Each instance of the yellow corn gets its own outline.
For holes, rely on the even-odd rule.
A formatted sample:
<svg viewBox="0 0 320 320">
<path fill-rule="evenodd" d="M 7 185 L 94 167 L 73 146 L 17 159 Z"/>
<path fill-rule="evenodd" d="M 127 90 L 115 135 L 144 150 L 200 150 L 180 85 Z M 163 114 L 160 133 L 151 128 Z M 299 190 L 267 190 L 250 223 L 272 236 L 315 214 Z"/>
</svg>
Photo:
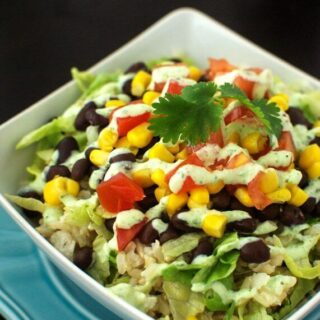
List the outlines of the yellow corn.
<svg viewBox="0 0 320 320">
<path fill-rule="evenodd" d="M 202 73 L 200 69 L 194 66 L 190 66 L 189 69 L 189 73 L 188 78 L 190 78 L 196 81 L 198 81 L 202 75 Z"/>
<path fill-rule="evenodd" d="M 107 162 L 109 157 L 109 153 L 98 149 L 97 149 L 90 151 L 90 155 L 89 158 L 91 162 L 92 163 L 96 166 L 100 167 L 105 165 Z"/>
<path fill-rule="evenodd" d="M 213 212 L 205 216 L 205 217 L 202 222 L 202 228 L 204 232 L 208 235 L 216 238 L 220 238 L 223 236 L 227 222 L 227 218 L 225 215 L 218 213 L 214 213 L 214 210 Z"/>
<path fill-rule="evenodd" d="M 194 315 L 189 315 L 186 320 L 197 320 L 197 317 Z"/>
<path fill-rule="evenodd" d="M 189 197 L 187 204 L 187 205 L 189 209 L 198 208 L 205 207 L 205 204 L 201 204 L 196 202 L 190 198 Z"/>
<path fill-rule="evenodd" d="M 120 107 L 125 105 L 126 103 L 124 101 L 117 99 L 113 99 L 115 100 L 110 100 L 105 103 L 105 107 Z"/>
<path fill-rule="evenodd" d="M 134 96 L 138 97 L 142 96 L 142 95 L 148 86 L 151 80 L 151 75 L 148 73 L 142 70 L 141 70 L 137 72 L 132 81 L 131 88 L 131 92 Z"/>
<path fill-rule="evenodd" d="M 231 143 L 240 144 L 240 136 L 238 132 L 234 131 L 228 136 L 228 143 Z"/>
<path fill-rule="evenodd" d="M 188 196 L 187 193 L 183 193 L 175 194 L 173 193 L 169 195 L 168 200 L 166 207 L 167 212 L 169 216 L 172 216 L 173 215 L 179 210 L 186 205 L 188 200 Z"/>
<path fill-rule="evenodd" d="M 310 167 L 313 163 L 320 161 L 320 148 L 317 144 L 313 144 L 308 146 L 301 152 L 299 162 L 299 164 L 301 168 L 306 169 Z"/>
<path fill-rule="evenodd" d="M 319 177 L 320 177 L 320 161 L 316 161 L 318 162 L 314 162 L 311 166 L 306 169 L 307 174 L 310 179 L 315 179 Z"/>
<path fill-rule="evenodd" d="M 302 205 L 307 201 L 308 197 L 309 197 L 307 193 L 305 192 L 300 188 L 296 185 L 290 185 L 288 187 L 291 193 L 291 198 L 288 202 L 288 203 L 298 207 Z"/>
<path fill-rule="evenodd" d="M 253 207 L 254 205 L 254 204 L 250 196 L 246 187 L 241 187 L 237 188 L 234 194 L 234 195 L 239 201 L 240 202 L 247 207 Z"/>
<path fill-rule="evenodd" d="M 170 194 L 170 192 L 168 188 L 164 187 L 159 187 L 155 189 L 154 193 L 156 198 L 159 203 L 161 199 L 165 196 Z"/>
<path fill-rule="evenodd" d="M 273 170 L 269 170 L 265 172 L 264 172 L 262 177 L 260 181 L 260 190 L 264 193 L 270 193 L 277 190 L 279 186 L 279 179 L 277 173 Z"/>
<path fill-rule="evenodd" d="M 148 122 L 144 122 L 132 129 L 127 133 L 127 138 L 130 144 L 135 147 L 142 148 L 143 148 L 148 145 L 151 141 L 153 137 L 152 133 L 148 128 L 150 124 Z"/>
<path fill-rule="evenodd" d="M 289 99 L 287 95 L 285 94 L 277 94 L 269 99 L 268 102 L 272 102 L 276 104 L 282 111 L 284 111 L 288 110 L 289 106 Z"/>
<path fill-rule="evenodd" d="M 178 144 L 171 146 L 167 146 L 168 152 L 169 150 L 172 154 L 176 154 L 178 153 L 180 149 Z"/>
<path fill-rule="evenodd" d="M 160 187 L 167 187 L 167 184 L 165 180 L 165 173 L 164 171 L 160 169 L 156 169 L 156 170 L 152 172 L 151 177 L 152 181 Z"/>
<path fill-rule="evenodd" d="M 151 171 L 148 169 L 141 169 L 143 170 L 139 170 L 132 172 L 132 179 L 143 188 L 146 188 L 152 186 L 154 183 L 152 179 L 151 178 Z"/>
<path fill-rule="evenodd" d="M 290 191 L 286 188 L 279 188 L 279 189 L 273 192 L 267 194 L 267 197 L 274 203 L 283 203 L 288 201 L 291 199 L 291 195 Z"/>
<path fill-rule="evenodd" d="M 156 143 L 153 147 L 149 149 L 148 154 L 149 159 L 156 158 L 157 158 L 163 161 L 171 163 L 174 162 L 175 158 L 172 154 L 164 145 L 160 143 Z"/>
<path fill-rule="evenodd" d="M 114 131 L 108 128 L 104 128 L 100 133 L 98 139 L 98 145 L 101 150 L 106 151 L 108 152 L 112 150 L 118 139 L 118 134 Z"/>
<path fill-rule="evenodd" d="M 131 145 L 128 140 L 127 137 L 123 137 L 121 138 L 116 142 L 115 147 L 116 148 L 126 148 L 130 149 L 132 153 L 136 155 L 138 152 L 139 151 L 138 148 Z"/>
<path fill-rule="evenodd" d="M 264 149 L 265 144 L 267 140 L 267 137 L 263 136 L 258 132 L 255 132 L 248 135 L 241 141 L 242 143 L 242 147 L 246 148 L 250 154 L 254 154 L 258 153 Z"/>
<path fill-rule="evenodd" d="M 79 192 L 80 188 L 78 182 L 75 181 L 71 179 L 64 177 L 56 177 L 45 184 L 43 193 L 45 202 L 51 205 L 59 205 L 61 202 L 60 197 L 64 195 L 69 194 L 75 196 L 77 196 Z"/>
<path fill-rule="evenodd" d="M 205 205 L 209 203 L 209 192 L 207 188 L 205 187 L 196 187 L 190 191 L 190 199 L 195 202 L 200 204 Z"/>
<path fill-rule="evenodd" d="M 155 91 L 147 91 L 143 96 L 143 103 L 148 105 L 152 105 L 152 104 L 160 95 L 160 93 Z"/>
<path fill-rule="evenodd" d="M 315 128 L 319 128 L 320 126 L 320 120 L 318 120 L 314 122 L 313 127 Z"/>
<path fill-rule="evenodd" d="M 217 182 L 210 184 L 206 185 L 207 188 L 210 194 L 215 194 L 219 192 L 223 189 L 224 185 L 224 182 L 222 180 L 218 180 Z"/>
<path fill-rule="evenodd" d="M 180 152 L 176 154 L 176 158 L 179 160 L 183 160 L 187 159 L 188 155 L 187 149 L 185 148 L 183 148 Z"/>
</svg>

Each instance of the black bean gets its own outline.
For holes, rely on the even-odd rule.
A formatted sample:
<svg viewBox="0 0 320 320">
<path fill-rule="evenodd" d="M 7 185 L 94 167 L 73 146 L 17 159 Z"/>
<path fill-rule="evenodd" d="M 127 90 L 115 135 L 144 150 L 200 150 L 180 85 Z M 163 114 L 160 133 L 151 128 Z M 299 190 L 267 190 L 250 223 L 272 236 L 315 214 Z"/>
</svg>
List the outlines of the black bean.
<svg viewBox="0 0 320 320">
<path fill-rule="evenodd" d="M 94 171 L 101 169 L 100 168 L 94 165 L 90 165 L 89 170 L 88 168 L 88 173 L 89 177 Z"/>
<path fill-rule="evenodd" d="M 231 198 L 230 207 L 231 210 L 239 210 L 247 212 L 252 216 L 255 215 L 255 208 L 251 207 L 247 207 L 241 203 L 235 198 Z"/>
<path fill-rule="evenodd" d="M 312 214 L 313 210 L 314 211 L 316 207 L 316 199 L 313 197 L 309 197 L 304 204 L 300 207 L 301 211 L 305 214 Z"/>
<path fill-rule="evenodd" d="M 308 184 L 308 175 L 304 170 L 300 169 L 299 169 L 302 174 L 302 177 L 299 183 L 299 187 L 301 188 L 305 188 Z"/>
<path fill-rule="evenodd" d="M 312 144 L 318 144 L 316 145 L 320 146 L 320 137 L 316 137 L 309 143 Z"/>
<path fill-rule="evenodd" d="M 132 79 L 129 79 L 127 80 L 123 83 L 122 88 L 123 93 L 124 93 L 133 99 L 137 98 L 133 96 L 131 92 L 132 83 Z"/>
<path fill-rule="evenodd" d="M 19 196 L 26 198 L 33 198 L 38 200 L 43 201 L 42 195 L 41 195 L 36 192 L 32 190 L 28 191 L 21 192 L 20 191 Z M 41 213 L 37 212 L 38 211 L 29 210 L 22 208 L 22 210 L 28 218 L 39 218 L 42 216 Z"/>
<path fill-rule="evenodd" d="M 89 161 L 85 158 L 84 158 L 76 161 L 73 166 L 71 172 L 71 176 L 73 180 L 79 181 L 83 179 L 86 175 L 88 172 L 90 165 L 91 165 Z"/>
<path fill-rule="evenodd" d="M 85 152 L 85 156 L 87 160 L 90 160 L 90 153 L 94 150 L 100 150 L 98 148 L 94 147 L 90 147 L 88 148 L 87 148 Z"/>
<path fill-rule="evenodd" d="M 109 162 L 110 164 L 123 161 L 135 162 L 136 159 L 134 154 L 129 152 L 128 153 L 124 153 L 113 156 L 109 159 Z"/>
<path fill-rule="evenodd" d="M 192 262 L 193 258 L 193 250 L 191 250 L 191 251 L 183 253 L 182 258 L 183 256 L 184 261 L 188 264 L 190 264 Z"/>
<path fill-rule="evenodd" d="M 199 78 L 198 82 L 208 82 L 209 80 L 205 74 L 204 74 Z"/>
<path fill-rule="evenodd" d="M 168 212 L 162 212 L 160 217 L 162 221 L 163 221 L 167 223 L 171 222 L 170 221 L 170 218 L 168 214 L 166 213 Z"/>
<path fill-rule="evenodd" d="M 212 207 L 218 210 L 224 210 L 228 209 L 229 205 L 230 205 L 231 197 L 227 190 L 224 189 L 219 192 L 210 196 L 210 198 L 212 202 Z"/>
<path fill-rule="evenodd" d="M 151 208 L 158 204 L 158 202 L 154 194 L 155 186 L 150 186 L 152 187 L 145 188 L 144 191 L 145 197 L 143 198 L 144 199 L 135 203 L 144 211 L 146 211 Z"/>
<path fill-rule="evenodd" d="M 74 252 L 73 259 L 74 264 L 78 266 L 79 268 L 83 270 L 87 269 L 90 265 L 92 261 L 92 257 L 93 249 L 90 247 L 81 247 L 83 248 L 76 247 Z"/>
<path fill-rule="evenodd" d="M 141 61 L 137 62 L 133 64 L 129 67 L 128 68 L 125 72 L 125 74 L 131 73 L 135 73 L 141 70 L 148 72 L 150 72 L 148 68 L 144 62 L 139 62 Z"/>
<path fill-rule="evenodd" d="M 279 204 L 271 204 L 261 211 L 260 210 L 257 214 L 258 219 L 261 221 L 272 220 L 277 218 L 283 210 L 283 205 Z"/>
<path fill-rule="evenodd" d="M 252 242 L 248 243 L 241 248 L 240 251 L 240 256 L 242 260 L 248 263 L 261 263 L 266 261 L 270 259 L 270 250 L 268 246 L 261 240 L 259 240 Z"/>
<path fill-rule="evenodd" d="M 90 108 L 92 109 L 87 110 L 85 116 L 89 124 L 95 126 L 99 126 L 103 128 L 108 125 L 109 122 L 107 118 L 101 115 L 96 113 L 96 109 Z"/>
<path fill-rule="evenodd" d="M 93 110 L 94 110 L 98 107 L 96 105 L 93 101 L 89 101 L 91 102 L 86 103 L 77 115 L 76 119 L 74 124 L 76 129 L 80 131 L 85 131 L 86 129 L 90 124 L 88 121 L 87 116 L 87 112 Z"/>
<path fill-rule="evenodd" d="M 299 224 L 304 223 L 305 219 L 303 214 L 300 208 L 294 206 L 289 204 L 286 204 L 284 207 L 283 211 L 281 212 L 279 216 L 279 220 L 285 225 L 287 226 Z"/>
<path fill-rule="evenodd" d="M 320 203 L 319 201 L 316 205 L 314 210 L 312 214 L 315 216 L 319 217 L 320 215 Z"/>
<path fill-rule="evenodd" d="M 153 226 L 153 222 L 155 219 L 151 220 L 143 227 L 143 228 L 140 232 L 138 237 L 141 243 L 148 245 L 152 243 L 156 240 L 159 239 L 159 233 Z"/>
<path fill-rule="evenodd" d="M 178 238 L 180 234 L 176 231 L 170 223 L 169 226 L 167 230 L 165 232 L 161 233 L 159 241 L 160 241 L 160 244 L 162 244 L 170 240 Z"/>
<path fill-rule="evenodd" d="M 198 245 L 193 251 L 193 259 L 200 255 L 205 255 L 207 256 L 212 254 L 213 252 L 213 244 L 210 239 L 209 237 L 206 237 L 201 239 Z"/>
<path fill-rule="evenodd" d="M 230 227 L 234 230 L 239 232 L 240 233 L 244 233 L 246 234 L 251 233 L 255 230 L 257 226 L 257 222 L 255 219 L 251 218 L 247 218 L 245 219 L 244 219 L 230 223 L 228 225 L 229 229 Z"/>
<path fill-rule="evenodd" d="M 175 228 L 181 231 L 186 232 L 191 232 L 198 231 L 198 229 L 194 227 L 189 226 L 187 222 L 183 220 L 179 219 L 179 213 L 175 214 L 171 217 L 171 223 L 173 226 Z"/>
<path fill-rule="evenodd" d="M 78 144 L 75 138 L 71 137 L 72 136 L 67 136 L 60 141 L 56 147 L 56 150 L 57 148 L 59 154 L 58 157 L 57 164 L 59 164 L 67 160 L 71 154 L 73 150 L 78 150 L 79 148 Z"/>
<path fill-rule="evenodd" d="M 160 141 L 159 137 L 153 137 L 149 144 L 143 148 L 139 149 L 139 150 L 136 156 L 139 159 L 141 159 L 147 150 L 148 150 L 155 144 Z"/>
<path fill-rule="evenodd" d="M 46 181 L 50 181 L 51 180 L 56 176 L 66 177 L 70 177 L 71 174 L 69 168 L 63 165 L 52 165 L 54 166 L 50 166 L 47 172 L 46 177 Z"/>
<path fill-rule="evenodd" d="M 313 128 L 312 127 L 312 123 L 309 122 L 305 117 L 303 113 L 303 111 L 296 107 L 288 107 L 290 108 L 286 111 L 293 125 L 298 125 L 298 124 L 306 126 L 309 129 Z"/>
<path fill-rule="evenodd" d="M 116 218 L 109 218 L 111 219 L 106 219 L 104 222 L 106 229 L 112 232 L 113 232 L 113 227 L 116 220 Z"/>
<path fill-rule="evenodd" d="M 183 61 L 179 58 L 178 58 L 172 57 L 174 58 L 170 58 L 169 60 L 176 63 L 180 63 Z"/>
</svg>

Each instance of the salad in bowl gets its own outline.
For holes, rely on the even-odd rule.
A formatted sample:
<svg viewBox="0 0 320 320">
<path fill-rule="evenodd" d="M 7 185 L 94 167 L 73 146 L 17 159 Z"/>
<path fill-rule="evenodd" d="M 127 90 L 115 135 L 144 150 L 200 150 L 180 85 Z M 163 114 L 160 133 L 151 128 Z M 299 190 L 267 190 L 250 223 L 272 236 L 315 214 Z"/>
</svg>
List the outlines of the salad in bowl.
<svg viewBox="0 0 320 320">
<path fill-rule="evenodd" d="M 82 93 L 81 97 L 62 114 L 22 138 L 17 145 L 18 150 L 36 144 L 34 160 L 27 168 L 30 178 L 15 195 L 7 195 L 8 199 L 23 208 L 26 215 L 34 221 L 36 229 L 58 250 L 109 290 L 156 319 L 178 320 L 227 319 L 282 319 L 316 288 L 320 274 L 320 118 L 319 93 L 301 84 L 285 84 L 268 69 L 234 65 L 225 59 L 209 58 L 208 69 L 202 70 L 186 59 L 171 58 L 133 64 L 126 71 L 97 75 L 72 69 L 72 74 Z"/>
</svg>

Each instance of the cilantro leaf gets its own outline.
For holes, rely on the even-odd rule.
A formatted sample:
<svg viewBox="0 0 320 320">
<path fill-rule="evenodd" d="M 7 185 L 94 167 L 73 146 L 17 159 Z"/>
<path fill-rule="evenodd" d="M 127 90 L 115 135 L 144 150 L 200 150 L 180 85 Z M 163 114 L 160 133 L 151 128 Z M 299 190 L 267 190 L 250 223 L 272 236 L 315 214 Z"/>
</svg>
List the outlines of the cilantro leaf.
<svg viewBox="0 0 320 320">
<path fill-rule="evenodd" d="M 280 110 L 275 103 L 268 103 L 266 99 L 250 100 L 242 90 L 235 86 L 229 83 L 226 83 L 220 87 L 221 95 L 222 98 L 233 98 L 237 100 L 243 104 L 251 110 L 263 124 L 269 136 L 275 135 L 278 137 L 280 136 L 282 129 L 282 125 L 280 117 Z"/>
<path fill-rule="evenodd" d="M 212 83 L 204 83 L 200 83 L 184 88 L 181 95 L 175 95 L 167 94 L 163 97 L 159 98 L 159 102 L 152 105 L 155 109 L 153 113 L 160 116 L 150 120 L 151 125 L 150 128 L 155 134 L 162 137 L 164 142 L 170 142 L 175 143 L 180 139 L 192 145 L 195 145 L 200 142 L 206 142 L 211 132 L 219 130 L 222 114 L 222 104 L 220 99 L 213 97 L 217 91 L 217 86 Z"/>
</svg>

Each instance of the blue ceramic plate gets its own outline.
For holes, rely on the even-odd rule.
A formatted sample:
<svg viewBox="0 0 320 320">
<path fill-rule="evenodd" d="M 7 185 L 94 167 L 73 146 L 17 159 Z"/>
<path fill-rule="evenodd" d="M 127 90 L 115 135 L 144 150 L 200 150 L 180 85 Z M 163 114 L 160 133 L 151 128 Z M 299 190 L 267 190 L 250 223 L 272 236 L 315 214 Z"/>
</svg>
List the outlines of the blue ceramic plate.
<svg viewBox="0 0 320 320">
<path fill-rule="evenodd" d="M 29 238 L 12 220 L 0 206 L 0 314 L 8 319 L 21 320 L 48 320 L 65 319 L 80 320 L 89 319 L 95 320 L 99 319 L 120 320 L 120 319 L 93 299 L 74 284 L 58 270 L 55 266 L 51 264 L 42 252 L 38 250 Z"/>
</svg>

